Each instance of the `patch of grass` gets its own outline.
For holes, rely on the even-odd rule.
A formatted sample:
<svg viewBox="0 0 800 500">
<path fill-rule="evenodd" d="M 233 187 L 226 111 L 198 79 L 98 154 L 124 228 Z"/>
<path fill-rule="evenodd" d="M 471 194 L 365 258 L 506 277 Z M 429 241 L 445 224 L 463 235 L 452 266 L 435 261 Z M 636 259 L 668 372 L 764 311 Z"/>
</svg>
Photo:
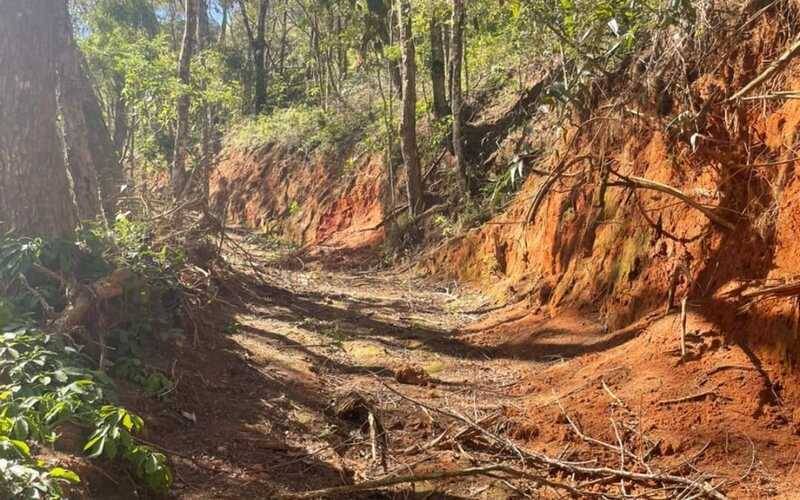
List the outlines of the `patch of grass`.
<svg viewBox="0 0 800 500">
<path fill-rule="evenodd" d="M 423 365 L 423 369 L 429 376 L 433 376 L 446 370 L 447 366 L 443 361 L 439 360 L 434 360 Z"/>
</svg>

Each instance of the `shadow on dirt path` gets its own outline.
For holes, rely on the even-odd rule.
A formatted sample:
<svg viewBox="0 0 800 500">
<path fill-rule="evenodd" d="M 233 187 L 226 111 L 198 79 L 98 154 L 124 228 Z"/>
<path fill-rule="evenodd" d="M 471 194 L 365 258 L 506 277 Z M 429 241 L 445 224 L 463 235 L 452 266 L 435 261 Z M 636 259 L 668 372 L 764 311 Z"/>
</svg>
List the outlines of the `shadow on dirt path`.
<svg viewBox="0 0 800 500">
<path fill-rule="evenodd" d="M 459 329 L 476 317 L 463 311 L 473 310 L 483 297 L 457 293 L 420 279 L 386 273 L 333 272 L 320 269 L 291 270 L 272 265 L 275 256 L 250 246 L 250 263 L 231 257 L 236 293 L 221 292 L 220 331 L 203 333 L 200 345 L 178 347 L 170 357 L 155 351 L 148 359 L 177 359 L 171 366 L 158 366 L 179 382 L 176 389 L 163 402 L 136 396 L 136 390 L 126 391 L 128 402 L 148 416 L 148 434 L 145 439 L 162 447 L 172 458 L 176 474 L 175 498 L 271 498 L 282 492 L 301 491 L 345 484 L 382 473 L 378 464 L 371 461 L 369 435 L 360 423 L 343 420 L 332 411 L 331 403 L 349 392 L 357 392 L 385 410 L 380 415 L 391 441 L 388 468 L 407 472 L 420 467 L 393 453 L 440 429 L 419 410 L 397 404 L 381 385 L 395 382 L 400 373 L 412 367 L 424 376 L 424 384 L 406 387 L 420 397 L 459 400 L 472 407 L 497 406 L 504 397 L 497 388 L 514 380 L 512 365 L 458 339 Z M 423 485 L 400 487 L 382 496 L 367 495 L 362 498 L 472 498 L 470 491 L 489 490 L 486 479 L 459 482 L 458 487 Z"/>
</svg>

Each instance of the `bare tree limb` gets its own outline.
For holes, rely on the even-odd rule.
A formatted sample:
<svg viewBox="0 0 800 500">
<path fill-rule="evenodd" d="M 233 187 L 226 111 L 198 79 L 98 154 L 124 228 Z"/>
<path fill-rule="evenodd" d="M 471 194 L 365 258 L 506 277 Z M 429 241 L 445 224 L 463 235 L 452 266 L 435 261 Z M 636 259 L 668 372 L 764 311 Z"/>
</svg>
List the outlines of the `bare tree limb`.
<svg viewBox="0 0 800 500">
<path fill-rule="evenodd" d="M 771 76 L 785 67 L 791 59 L 800 54 L 800 38 L 798 38 L 774 61 L 770 64 L 768 68 L 740 90 L 723 102 L 730 102 L 738 100 L 765 81 Z"/>
<path fill-rule="evenodd" d="M 590 467 L 577 463 L 565 461 L 532 451 L 525 450 L 508 439 L 490 431 L 477 424 L 468 418 L 453 411 L 435 407 L 414 399 L 389 386 L 376 376 L 376 380 L 383 386 L 396 395 L 416 405 L 458 420 L 470 426 L 496 443 L 512 450 L 526 462 L 543 467 L 581 476 L 611 478 L 618 480 L 623 479 L 638 483 L 664 483 L 695 488 L 699 490 L 704 497 L 720 500 L 727 500 L 726 496 L 720 492 L 711 484 L 701 479 L 696 480 L 689 478 L 660 472 L 642 473 L 606 467 Z"/>
<path fill-rule="evenodd" d="M 647 189 L 656 191 L 676 197 L 688 205 L 704 214 L 710 220 L 717 225 L 729 230 L 735 230 L 735 225 L 718 214 L 713 210 L 699 203 L 681 191 L 674 187 L 644 178 L 633 176 L 625 176 L 613 170 L 610 171 L 621 180 L 617 183 L 609 183 L 610 186 L 620 186 L 641 189 Z"/>
<path fill-rule="evenodd" d="M 578 489 L 568 485 L 552 481 L 546 478 L 516 469 L 512 467 L 500 464 L 448 471 L 441 471 L 425 474 L 386 477 L 378 479 L 365 481 L 357 484 L 340 486 L 299 493 L 293 493 L 276 496 L 276 500 L 295 500 L 325 498 L 350 493 L 369 491 L 400 484 L 420 482 L 481 475 L 492 475 L 492 473 L 504 473 L 510 476 L 530 480 L 542 485 L 568 491 L 577 497 L 596 496 L 600 495 Z"/>
</svg>

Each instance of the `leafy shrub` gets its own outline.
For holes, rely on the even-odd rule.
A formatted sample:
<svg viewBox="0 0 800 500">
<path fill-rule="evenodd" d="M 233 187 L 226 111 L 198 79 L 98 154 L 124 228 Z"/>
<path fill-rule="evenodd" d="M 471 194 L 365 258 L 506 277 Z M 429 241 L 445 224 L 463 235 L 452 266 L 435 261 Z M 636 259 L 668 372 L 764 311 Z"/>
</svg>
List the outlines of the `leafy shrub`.
<svg viewBox="0 0 800 500">
<path fill-rule="evenodd" d="M 121 217 L 110 234 L 100 228 L 85 227 L 74 241 L 22 238 L 7 234 L 0 238 L 0 389 L 0 498 L 61 498 L 63 483 L 80 481 L 73 472 L 60 468 L 51 468 L 36 458 L 34 452 L 40 446 L 53 444 L 59 440 L 59 428 L 68 422 L 92 432 L 84 450 L 92 457 L 127 461 L 133 474 L 151 489 L 159 491 L 168 489 L 173 479 L 165 455 L 136 442 L 135 435 L 144 426 L 141 418 L 114 404 L 115 394 L 111 378 L 92 368 L 93 360 L 67 335 L 49 334 L 36 327 L 35 320 L 62 310 L 67 301 L 66 275 L 80 282 L 92 282 L 121 266 L 135 269 L 143 282 L 119 303 L 121 317 L 134 318 L 120 323 L 126 332 L 154 331 L 154 322 L 163 321 L 163 308 L 153 303 L 162 301 L 162 295 L 177 289 L 171 270 L 177 257 L 171 252 L 152 252 L 147 246 L 150 236 L 146 228 Z M 142 385 L 161 395 L 170 385 L 169 379 L 157 373 L 135 373 L 130 369 L 131 378 L 141 377 Z M 120 343 L 118 352 L 126 354 L 133 350 Z"/>
<path fill-rule="evenodd" d="M 155 491 L 170 487 L 172 478 L 164 456 L 147 447 L 136 444 L 131 435 L 142 430 L 142 419 L 123 409 L 107 403 L 114 395 L 110 379 L 102 373 L 89 369 L 87 357 L 76 349 L 65 345 L 61 337 L 47 334 L 30 326 L 9 324 L 0 335 L 0 375 L 6 383 L 0 387 L 0 470 L 6 469 L 9 474 L 2 474 L 0 489 L 16 497 L 41 498 L 61 496 L 60 482 L 78 482 L 78 475 L 60 468 L 49 468 L 32 457 L 31 449 L 37 444 L 54 444 L 59 438 L 57 431 L 62 424 L 69 422 L 95 430 L 84 448 L 92 457 L 121 458 L 130 463 L 134 473 Z"/>
</svg>

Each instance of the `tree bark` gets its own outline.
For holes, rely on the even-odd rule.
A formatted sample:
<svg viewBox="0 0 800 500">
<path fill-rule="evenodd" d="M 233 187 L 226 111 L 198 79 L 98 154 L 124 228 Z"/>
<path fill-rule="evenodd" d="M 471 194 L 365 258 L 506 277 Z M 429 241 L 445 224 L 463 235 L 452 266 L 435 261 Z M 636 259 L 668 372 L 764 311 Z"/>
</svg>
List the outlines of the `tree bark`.
<svg viewBox="0 0 800 500">
<path fill-rule="evenodd" d="M 66 1 L 60 0 L 59 17 L 59 36 L 58 80 L 57 95 L 62 139 L 67 167 L 73 182 L 73 189 L 79 218 L 89 220 L 102 214 L 110 218 L 115 215 L 117 194 L 122 183 L 122 171 L 118 156 L 115 150 L 96 94 L 87 76 L 87 66 L 74 40 L 71 21 Z"/>
<path fill-rule="evenodd" d="M 285 66 L 288 44 L 288 31 L 289 33 L 288 18 L 289 6 L 287 0 L 283 6 L 281 33 L 278 70 L 280 75 L 283 76 L 285 72 Z"/>
<path fill-rule="evenodd" d="M 1 0 L 0 5 L 0 113 L 0 228 L 26 235 L 67 236 L 73 232 L 76 220 L 63 156 L 58 137 L 56 91 L 56 52 L 59 41 L 58 14 L 60 6 L 57 0 Z"/>
<path fill-rule="evenodd" d="M 457 172 L 464 194 L 469 195 L 471 190 L 468 173 L 464 157 L 462 130 L 463 125 L 462 108 L 462 97 L 461 80 L 463 53 L 463 34 L 465 14 L 464 0 L 452 0 L 452 28 L 450 49 L 451 57 L 450 61 L 452 86 L 451 91 L 452 131 L 452 140 Z"/>
<path fill-rule="evenodd" d="M 202 50 L 206 45 L 210 35 L 208 8 L 208 0 L 197 0 L 196 32 L 196 41 L 198 50 Z"/>
<path fill-rule="evenodd" d="M 208 189 L 208 173 L 214 153 L 213 149 L 212 128 L 215 121 L 215 111 L 212 106 L 204 104 L 201 114 L 200 162 L 196 178 L 196 185 L 202 188 L 205 200 Z M 208 4 L 207 0 L 197 0 L 198 6 L 196 41 L 198 50 L 202 51 L 208 47 L 210 42 L 210 36 L 208 10 Z"/>
<path fill-rule="evenodd" d="M 228 0 L 221 0 L 222 16 L 217 44 L 221 46 L 225 46 L 228 24 L 229 5 Z"/>
<path fill-rule="evenodd" d="M 409 211 L 412 218 L 416 216 L 424 210 L 423 189 L 417 145 L 416 124 L 416 72 L 415 49 L 412 30 L 411 9 L 409 0 L 399 0 L 398 18 L 400 25 L 400 35 L 402 47 L 402 97 L 401 146 L 403 158 L 407 172 L 407 191 L 409 202 Z"/>
<path fill-rule="evenodd" d="M 193 56 L 194 49 L 197 9 L 196 0 L 185 0 L 185 24 L 179 63 L 179 79 L 181 83 L 185 87 L 178 98 L 177 107 L 177 120 L 173 161 L 171 171 L 171 186 L 174 197 L 179 197 L 182 193 L 187 181 L 186 161 L 188 146 L 189 125 L 188 123 L 191 100 L 188 88 L 191 82 L 191 60 Z"/>
<path fill-rule="evenodd" d="M 112 140 L 114 147 L 118 154 L 122 156 L 126 144 L 129 140 L 128 112 L 126 104 L 122 95 L 122 91 L 124 87 L 124 82 L 120 79 L 116 79 L 114 86 L 113 121 L 113 125 Z"/>
<path fill-rule="evenodd" d="M 442 35 L 442 29 L 440 20 L 435 10 L 431 16 L 429 32 L 431 48 L 431 75 L 433 95 L 433 108 L 435 119 L 443 119 L 448 113 L 449 109 L 446 93 L 445 58 Z"/>
<path fill-rule="evenodd" d="M 251 56 L 253 60 L 253 74 L 254 78 L 253 87 L 253 114 L 258 115 L 265 109 L 267 100 L 266 43 L 266 19 L 269 6 L 269 0 L 260 0 L 258 16 L 254 33 L 249 17 L 248 17 L 244 0 L 240 0 L 240 8 L 242 15 L 251 50 Z"/>
</svg>

